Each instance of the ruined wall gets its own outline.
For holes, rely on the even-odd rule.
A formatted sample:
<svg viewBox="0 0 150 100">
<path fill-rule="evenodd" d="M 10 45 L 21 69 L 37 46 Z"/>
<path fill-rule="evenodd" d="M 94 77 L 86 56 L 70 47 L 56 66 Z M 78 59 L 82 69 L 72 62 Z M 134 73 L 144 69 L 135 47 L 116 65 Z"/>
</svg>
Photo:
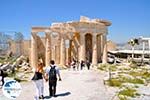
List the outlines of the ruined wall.
<svg viewBox="0 0 150 100">
<path fill-rule="evenodd" d="M 107 42 L 107 50 L 109 51 L 113 51 L 117 49 L 117 45 L 113 42 L 110 40 L 108 41 Z"/>
<path fill-rule="evenodd" d="M 23 55 L 28 56 L 30 55 L 30 50 L 31 44 L 31 40 L 24 40 L 23 43 Z"/>
<path fill-rule="evenodd" d="M 23 41 L 19 47 L 21 51 L 20 50 L 21 54 L 22 55 L 29 56 L 30 54 L 30 49 L 31 45 L 30 47 L 31 43 L 30 44 L 31 40 L 23 40 Z M 17 43 L 16 45 L 15 41 L 11 40 L 13 41 L 10 41 L 10 50 L 9 48 L 8 53 L 11 52 L 13 53 L 13 56 L 17 56 Z"/>
</svg>

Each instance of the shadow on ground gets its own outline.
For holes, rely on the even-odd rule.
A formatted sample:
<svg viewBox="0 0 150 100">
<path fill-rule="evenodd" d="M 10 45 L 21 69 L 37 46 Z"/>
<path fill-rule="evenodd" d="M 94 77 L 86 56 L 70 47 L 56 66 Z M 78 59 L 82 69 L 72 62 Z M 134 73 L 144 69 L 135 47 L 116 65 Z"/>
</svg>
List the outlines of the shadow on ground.
<svg viewBox="0 0 150 100">
<path fill-rule="evenodd" d="M 63 96 L 67 96 L 71 94 L 70 92 L 66 92 L 64 93 L 56 94 L 56 97 Z M 43 98 L 48 99 L 52 98 L 50 97 L 52 96 L 46 96 Z"/>
</svg>

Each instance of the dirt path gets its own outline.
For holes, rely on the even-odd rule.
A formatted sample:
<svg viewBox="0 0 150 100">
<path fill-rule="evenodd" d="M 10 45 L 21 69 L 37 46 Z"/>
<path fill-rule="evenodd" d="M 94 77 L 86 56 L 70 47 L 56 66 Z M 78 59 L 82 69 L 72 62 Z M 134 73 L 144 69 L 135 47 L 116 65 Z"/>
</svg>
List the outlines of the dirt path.
<svg viewBox="0 0 150 100">
<path fill-rule="evenodd" d="M 89 70 L 75 71 L 69 70 L 71 71 L 65 70 L 63 70 L 61 71 L 62 81 L 59 81 L 57 85 L 57 89 L 56 93 L 58 96 L 54 98 L 55 97 L 51 97 L 51 98 L 47 95 L 49 94 L 48 89 L 48 83 L 45 82 L 44 84 L 45 86 L 44 93 L 45 99 L 43 100 L 110 100 L 114 94 L 112 90 L 107 90 L 103 83 L 103 74 L 101 74 L 97 71 L 93 70 Z M 34 100 L 35 92 L 35 87 L 33 83 L 31 82 L 26 82 L 28 83 L 23 83 L 21 84 L 23 89 L 21 95 L 16 99 L 19 100 Z M 6 99 L 1 99 L 4 100 L 8 100 Z"/>
</svg>

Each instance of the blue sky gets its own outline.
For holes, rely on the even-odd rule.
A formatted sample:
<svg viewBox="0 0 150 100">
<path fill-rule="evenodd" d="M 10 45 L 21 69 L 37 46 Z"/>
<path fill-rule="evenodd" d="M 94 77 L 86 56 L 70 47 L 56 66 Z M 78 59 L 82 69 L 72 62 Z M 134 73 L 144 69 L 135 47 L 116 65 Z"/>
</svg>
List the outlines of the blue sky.
<svg viewBox="0 0 150 100">
<path fill-rule="evenodd" d="M 112 24 L 109 28 L 109 33 L 108 38 L 113 41 L 119 43 L 126 42 L 131 38 L 135 37 L 144 36 L 150 37 L 150 9 L 149 4 L 150 6 L 150 0 L 0 0 L 0 32 L 13 31 L 22 32 L 24 35 L 26 39 L 30 38 L 31 28 L 33 26 L 49 26 L 54 22 L 62 22 L 75 20 L 79 20 L 79 19 L 81 15 L 86 16 L 92 18 L 97 18 L 104 19 L 108 20 L 112 22 Z"/>
</svg>

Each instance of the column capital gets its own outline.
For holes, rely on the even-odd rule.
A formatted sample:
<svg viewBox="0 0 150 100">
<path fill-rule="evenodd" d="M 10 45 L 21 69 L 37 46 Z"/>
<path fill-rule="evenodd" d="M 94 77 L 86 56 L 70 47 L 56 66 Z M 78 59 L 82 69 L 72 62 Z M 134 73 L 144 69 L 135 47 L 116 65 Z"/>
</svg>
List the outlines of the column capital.
<svg viewBox="0 0 150 100">
<path fill-rule="evenodd" d="M 50 33 L 53 32 L 49 29 L 47 29 L 43 32 L 48 33 Z"/>
<path fill-rule="evenodd" d="M 35 30 L 32 30 L 31 33 L 33 35 L 37 34 L 39 32 Z"/>
<path fill-rule="evenodd" d="M 37 40 L 37 33 L 31 33 L 31 42 L 36 43 L 35 41 Z M 32 42 L 32 40 L 33 40 L 33 41 Z"/>
<path fill-rule="evenodd" d="M 80 32 L 80 36 L 85 36 L 86 32 L 82 32 L 81 34 Z"/>
<path fill-rule="evenodd" d="M 103 35 L 103 33 L 97 33 L 97 35 Z"/>
<path fill-rule="evenodd" d="M 50 39 L 51 38 L 51 34 L 50 36 L 51 33 L 45 33 L 46 37 L 46 39 Z"/>
<path fill-rule="evenodd" d="M 107 34 L 103 33 L 102 36 L 107 36 Z"/>
<path fill-rule="evenodd" d="M 99 34 L 97 33 L 93 33 L 92 36 L 95 37 Z"/>
<path fill-rule="evenodd" d="M 38 32 L 31 32 L 31 34 L 34 38 L 36 36 Z"/>
</svg>

